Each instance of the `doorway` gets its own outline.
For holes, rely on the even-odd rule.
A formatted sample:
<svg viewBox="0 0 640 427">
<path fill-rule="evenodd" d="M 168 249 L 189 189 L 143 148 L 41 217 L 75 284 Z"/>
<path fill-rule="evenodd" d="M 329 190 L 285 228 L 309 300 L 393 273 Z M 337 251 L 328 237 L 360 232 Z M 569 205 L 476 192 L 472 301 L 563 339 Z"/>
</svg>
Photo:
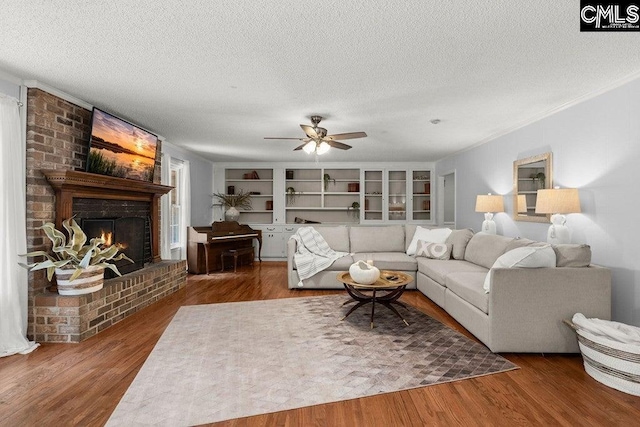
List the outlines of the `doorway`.
<svg viewBox="0 0 640 427">
<path fill-rule="evenodd" d="M 456 188 L 455 169 L 438 176 L 438 193 L 437 224 L 451 228 L 455 228 L 456 222 Z"/>
</svg>

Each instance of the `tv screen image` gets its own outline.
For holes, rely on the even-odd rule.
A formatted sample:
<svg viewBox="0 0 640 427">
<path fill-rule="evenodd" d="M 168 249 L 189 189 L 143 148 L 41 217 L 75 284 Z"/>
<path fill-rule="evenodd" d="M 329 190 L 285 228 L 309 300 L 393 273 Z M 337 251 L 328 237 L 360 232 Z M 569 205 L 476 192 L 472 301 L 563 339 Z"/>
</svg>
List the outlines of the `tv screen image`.
<svg viewBox="0 0 640 427">
<path fill-rule="evenodd" d="M 87 172 L 123 178 L 152 182 L 154 173 L 157 143 L 158 137 L 124 120 L 107 113 L 94 107 L 92 117 L 92 125 L 89 154 L 87 161 Z"/>
</svg>

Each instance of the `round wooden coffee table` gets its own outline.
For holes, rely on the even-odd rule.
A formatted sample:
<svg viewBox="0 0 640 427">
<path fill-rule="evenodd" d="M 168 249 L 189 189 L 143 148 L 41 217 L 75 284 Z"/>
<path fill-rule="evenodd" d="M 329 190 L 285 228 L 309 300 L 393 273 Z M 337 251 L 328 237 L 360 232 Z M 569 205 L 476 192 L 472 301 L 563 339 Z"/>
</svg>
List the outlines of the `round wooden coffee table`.
<svg viewBox="0 0 640 427">
<path fill-rule="evenodd" d="M 406 309 L 406 306 L 398 300 L 403 293 L 407 285 L 414 280 L 411 276 L 402 272 L 387 270 L 382 270 L 380 277 L 375 283 L 367 285 L 358 284 L 353 280 L 348 272 L 342 272 L 337 275 L 337 280 L 343 283 L 348 294 L 353 298 L 345 302 L 343 305 L 356 302 L 356 305 L 351 308 L 341 320 L 345 319 L 358 308 L 370 303 L 372 304 L 371 313 L 371 328 L 374 327 L 375 304 L 378 303 L 388 308 L 408 326 L 408 322 L 403 318 L 394 306 L 398 305 Z"/>
</svg>

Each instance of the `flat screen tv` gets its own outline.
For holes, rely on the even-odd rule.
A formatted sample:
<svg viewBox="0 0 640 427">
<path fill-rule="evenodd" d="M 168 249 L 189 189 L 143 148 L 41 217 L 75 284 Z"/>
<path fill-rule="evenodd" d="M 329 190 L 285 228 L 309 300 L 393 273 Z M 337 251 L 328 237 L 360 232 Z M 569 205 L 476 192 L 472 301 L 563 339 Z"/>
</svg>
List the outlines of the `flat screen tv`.
<svg viewBox="0 0 640 427">
<path fill-rule="evenodd" d="M 123 178 L 152 182 L 154 173 L 157 143 L 158 137 L 124 120 L 94 107 L 92 115 L 92 124 L 89 151 L 87 162 L 87 172 Z"/>
</svg>

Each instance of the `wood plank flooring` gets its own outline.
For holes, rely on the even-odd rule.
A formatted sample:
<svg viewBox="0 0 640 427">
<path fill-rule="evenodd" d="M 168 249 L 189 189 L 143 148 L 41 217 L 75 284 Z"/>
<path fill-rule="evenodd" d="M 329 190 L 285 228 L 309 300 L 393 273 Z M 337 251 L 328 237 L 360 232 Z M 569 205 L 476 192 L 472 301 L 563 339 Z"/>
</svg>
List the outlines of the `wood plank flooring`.
<svg viewBox="0 0 640 427">
<path fill-rule="evenodd" d="M 288 290 L 286 284 L 286 265 L 281 262 L 264 262 L 240 268 L 237 273 L 229 272 L 189 277 L 186 288 L 124 320 L 115 326 L 80 344 L 45 344 L 29 355 L 18 355 L 0 359 L 0 426 L 100 426 L 105 423 L 177 310 L 184 305 L 326 295 L 342 291 Z M 389 426 L 448 425 L 480 426 L 549 425 L 574 426 L 580 425 L 627 426 L 640 425 L 640 399 L 603 386 L 585 374 L 580 355 L 549 355 L 503 354 L 522 369 L 515 371 L 429 387 L 227 421 L 214 425 L 235 426 Z M 469 333 L 418 291 L 404 293 L 402 300 L 470 337 Z"/>
</svg>

